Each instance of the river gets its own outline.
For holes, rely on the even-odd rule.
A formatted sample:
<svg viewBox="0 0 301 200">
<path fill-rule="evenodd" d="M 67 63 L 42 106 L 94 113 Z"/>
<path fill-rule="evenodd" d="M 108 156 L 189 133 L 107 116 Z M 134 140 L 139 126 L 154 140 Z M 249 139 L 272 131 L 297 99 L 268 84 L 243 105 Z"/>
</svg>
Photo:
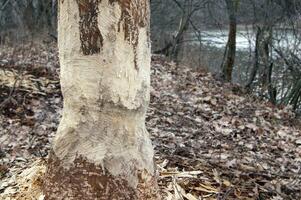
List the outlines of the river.
<svg viewBox="0 0 301 200">
<path fill-rule="evenodd" d="M 201 31 L 201 40 L 203 45 L 205 45 L 218 48 L 225 48 L 228 38 L 228 30 L 209 30 L 205 31 Z M 238 51 L 245 51 L 254 50 L 255 44 L 255 33 L 252 31 L 242 30 L 238 30 L 237 34 L 236 41 L 237 42 L 236 47 Z M 288 31 L 282 30 L 284 31 L 277 31 L 277 35 L 278 34 L 275 38 L 273 42 L 274 45 L 280 47 L 295 47 L 297 46 L 300 50 L 301 48 L 301 44 L 300 40 L 296 38 L 292 31 Z"/>
</svg>

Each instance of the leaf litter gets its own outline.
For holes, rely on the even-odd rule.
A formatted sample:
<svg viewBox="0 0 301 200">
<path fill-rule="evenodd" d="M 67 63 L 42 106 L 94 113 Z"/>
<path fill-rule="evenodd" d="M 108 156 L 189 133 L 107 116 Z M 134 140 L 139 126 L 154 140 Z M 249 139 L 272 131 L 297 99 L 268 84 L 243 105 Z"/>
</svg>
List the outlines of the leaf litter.
<svg viewBox="0 0 301 200">
<path fill-rule="evenodd" d="M 164 199 L 176 200 L 223 199 L 270 199 L 274 200 L 289 199 L 301 199 L 301 127 L 300 122 L 289 107 L 277 107 L 273 105 L 247 93 L 243 88 L 233 84 L 224 84 L 214 79 L 212 75 L 202 70 L 197 70 L 175 64 L 158 55 L 154 55 L 152 59 L 152 76 L 151 101 L 147 116 L 147 127 L 150 133 L 156 153 L 155 157 L 159 174 L 158 180 Z M 24 184 L 30 180 L 32 184 L 39 183 L 41 179 L 33 179 L 27 170 L 30 166 L 36 169 L 37 176 L 42 176 L 44 169 L 43 164 L 59 122 L 62 108 L 62 97 L 59 84 L 59 68 L 56 44 L 38 45 L 26 45 L 16 48 L 2 48 L 0 55 L 0 123 L 0 196 L 4 199 L 31 199 L 18 196 L 24 188 Z"/>
</svg>

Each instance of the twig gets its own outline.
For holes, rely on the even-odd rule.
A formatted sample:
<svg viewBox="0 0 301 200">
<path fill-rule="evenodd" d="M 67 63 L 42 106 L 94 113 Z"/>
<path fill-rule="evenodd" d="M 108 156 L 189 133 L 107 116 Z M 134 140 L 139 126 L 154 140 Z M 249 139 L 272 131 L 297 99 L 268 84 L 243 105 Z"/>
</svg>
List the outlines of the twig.
<svg viewBox="0 0 301 200">
<path fill-rule="evenodd" d="M 1 11 L 5 9 L 5 8 L 9 2 L 11 0 L 7 0 L 3 5 L 0 10 L 1 10 Z"/>
<path fill-rule="evenodd" d="M 181 193 L 178 188 L 177 185 L 176 181 L 176 177 L 174 175 L 173 178 L 172 178 L 175 191 L 176 193 L 177 191 L 178 195 L 181 199 L 182 200 L 184 200 Z"/>
<path fill-rule="evenodd" d="M 11 99 L 16 87 L 17 81 L 18 83 L 18 78 L 16 78 L 14 82 L 13 87 L 12 87 L 8 96 L 0 105 L 1 110 Z"/>
<path fill-rule="evenodd" d="M 233 188 L 229 188 L 223 196 L 221 200 L 226 200 L 227 198 L 231 193 L 234 189 Z"/>
</svg>

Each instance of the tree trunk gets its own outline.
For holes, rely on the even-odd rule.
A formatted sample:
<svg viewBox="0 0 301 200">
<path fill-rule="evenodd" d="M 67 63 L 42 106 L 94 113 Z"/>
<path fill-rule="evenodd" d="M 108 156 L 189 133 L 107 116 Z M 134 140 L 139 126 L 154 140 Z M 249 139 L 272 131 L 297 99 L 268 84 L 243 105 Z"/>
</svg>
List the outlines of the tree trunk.
<svg viewBox="0 0 301 200">
<path fill-rule="evenodd" d="M 153 159 L 154 154 L 148 132 L 145 127 L 145 115 L 149 102 L 150 80 L 150 63 L 149 14 L 149 0 L 59 0 L 59 20 L 58 37 L 61 71 L 61 83 L 64 100 L 64 109 L 62 119 L 56 136 L 53 142 L 53 150 L 49 157 L 43 192 L 47 200 L 65 199 L 84 200 L 101 199 L 108 200 L 115 199 L 130 200 L 159 199 Z"/>
<path fill-rule="evenodd" d="M 225 51 L 225 61 L 223 61 L 222 68 L 222 77 L 225 81 L 230 82 L 231 82 L 232 78 L 232 73 L 234 65 L 236 52 L 236 42 L 237 22 L 237 17 L 236 19 L 237 14 L 238 4 L 238 0 L 225 0 L 226 2 L 229 18 L 229 31 L 228 38 L 227 47 Z"/>
<path fill-rule="evenodd" d="M 183 45 L 183 41 L 185 32 L 188 30 L 189 26 L 189 21 L 190 17 L 186 12 L 184 13 L 183 13 L 181 18 L 178 30 L 175 36 L 173 36 L 172 40 L 161 49 L 154 52 L 156 54 L 163 54 L 166 56 L 170 57 L 171 60 L 173 60 L 177 61 L 179 51 Z"/>
<path fill-rule="evenodd" d="M 272 84 L 273 63 L 271 59 L 271 53 L 272 35 L 272 27 L 268 26 L 263 28 L 263 38 L 261 43 L 260 53 L 262 58 L 263 66 L 263 71 L 261 79 L 261 84 L 262 94 L 263 96 L 265 92 L 267 90 L 270 101 L 275 104 L 276 102 L 276 91 Z"/>
<path fill-rule="evenodd" d="M 254 61 L 253 68 L 252 68 L 248 82 L 246 85 L 247 90 L 248 89 L 251 89 L 251 87 L 254 81 L 258 71 L 259 67 L 259 52 L 260 44 L 261 32 L 261 28 L 259 27 L 257 27 L 255 43 L 254 57 Z"/>
<path fill-rule="evenodd" d="M 169 58 L 177 63 L 179 62 L 179 54 L 181 50 L 183 47 L 183 42 L 185 34 L 188 31 L 190 23 L 191 18 L 194 12 L 192 9 L 193 6 L 191 1 L 185 1 L 182 6 L 179 2 L 176 2 L 178 6 L 182 11 L 182 14 L 177 32 L 173 37 L 172 40 L 161 49 L 154 52 L 156 54 L 164 54 L 164 55 L 169 57 Z"/>
</svg>

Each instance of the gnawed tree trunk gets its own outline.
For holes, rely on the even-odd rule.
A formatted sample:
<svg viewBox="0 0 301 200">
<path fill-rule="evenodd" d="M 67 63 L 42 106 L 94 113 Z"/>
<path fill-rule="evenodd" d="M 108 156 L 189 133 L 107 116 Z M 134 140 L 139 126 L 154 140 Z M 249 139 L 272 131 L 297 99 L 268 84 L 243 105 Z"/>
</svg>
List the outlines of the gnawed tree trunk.
<svg viewBox="0 0 301 200">
<path fill-rule="evenodd" d="M 149 0 L 59 0 L 59 29 L 58 27 L 60 61 L 61 65 L 61 82 L 64 99 L 64 107 L 63 116 L 56 136 L 53 142 L 53 150 L 50 155 L 43 190 L 46 199 L 83 199 L 87 200 L 102 199 L 108 200 L 159 199 L 158 195 L 153 158 L 153 150 L 145 124 L 145 114 L 149 101 L 150 79 L 150 59 L 149 20 Z"/>
</svg>

